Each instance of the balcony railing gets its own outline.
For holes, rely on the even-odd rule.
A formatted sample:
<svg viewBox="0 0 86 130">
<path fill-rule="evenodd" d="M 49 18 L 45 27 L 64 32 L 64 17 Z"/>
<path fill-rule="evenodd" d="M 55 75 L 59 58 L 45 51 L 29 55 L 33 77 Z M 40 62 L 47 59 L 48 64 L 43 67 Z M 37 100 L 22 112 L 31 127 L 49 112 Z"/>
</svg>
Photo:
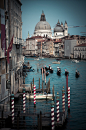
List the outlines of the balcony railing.
<svg viewBox="0 0 86 130">
<path fill-rule="evenodd" d="M 19 44 L 23 45 L 24 44 L 24 40 L 20 38 L 14 37 L 13 40 L 14 45 L 15 44 Z"/>
</svg>

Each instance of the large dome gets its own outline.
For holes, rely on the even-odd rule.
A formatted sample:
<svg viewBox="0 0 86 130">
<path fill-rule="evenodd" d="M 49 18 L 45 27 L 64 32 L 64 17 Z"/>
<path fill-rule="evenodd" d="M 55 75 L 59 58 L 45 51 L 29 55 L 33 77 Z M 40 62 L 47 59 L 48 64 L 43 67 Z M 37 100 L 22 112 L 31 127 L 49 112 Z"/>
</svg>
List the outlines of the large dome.
<svg viewBox="0 0 86 130">
<path fill-rule="evenodd" d="M 54 32 L 63 32 L 64 31 L 62 27 L 59 22 L 58 20 L 58 24 L 57 22 L 55 29 L 54 27 Z"/>
<path fill-rule="evenodd" d="M 49 24 L 46 20 L 44 12 L 42 11 L 41 17 L 39 22 L 36 24 L 34 32 L 34 35 L 37 36 L 50 37 L 52 36 L 51 26 Z"/>
<path fill-rule="evenodd" d="M 41 21 L 37 23 L 35 27 L 35 31 L 40 30 L 50 30 L 51 28 L 48 22 L 46 21 Z"/>
</svg>

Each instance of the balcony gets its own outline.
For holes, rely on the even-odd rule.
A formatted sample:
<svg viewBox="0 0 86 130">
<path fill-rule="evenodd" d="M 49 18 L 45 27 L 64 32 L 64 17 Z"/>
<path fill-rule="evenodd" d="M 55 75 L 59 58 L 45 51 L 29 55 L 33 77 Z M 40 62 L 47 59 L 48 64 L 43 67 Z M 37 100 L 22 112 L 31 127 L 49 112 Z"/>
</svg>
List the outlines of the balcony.
<svg viewBox="0 0 86 130">
<path fill-rule="evenodd" d="M 13 40 L 13 44 L 18 44 L 23 45 L 24 44 L 24 40 L 20 38 L 14 37 Z"/>
</svg>

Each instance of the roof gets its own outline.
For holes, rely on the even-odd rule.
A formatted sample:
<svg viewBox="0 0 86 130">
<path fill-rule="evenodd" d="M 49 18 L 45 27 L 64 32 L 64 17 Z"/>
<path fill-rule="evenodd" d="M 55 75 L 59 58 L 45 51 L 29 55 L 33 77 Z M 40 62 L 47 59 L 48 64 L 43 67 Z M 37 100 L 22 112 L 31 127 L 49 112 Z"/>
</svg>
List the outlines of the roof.
<svg viewBox="0 0 86 130">
<path fill-rule="evenodd" d="M 75 46 L 76 47 L 86 47 L 86 43 L 82 43 L 82 44 Z"/>
<path fill-rule="evenodd" d="M 38 42 L 45 42 L 45 40 L 38 40 Z"/>
<path fill-rule="evenodd" d="M 41 38 L 44 38 L 41 36 L 32 36 L 32 37 L 25 39 L 27 40 L 31 40 L 32 39 L 33 40 Z"/>
</svg>

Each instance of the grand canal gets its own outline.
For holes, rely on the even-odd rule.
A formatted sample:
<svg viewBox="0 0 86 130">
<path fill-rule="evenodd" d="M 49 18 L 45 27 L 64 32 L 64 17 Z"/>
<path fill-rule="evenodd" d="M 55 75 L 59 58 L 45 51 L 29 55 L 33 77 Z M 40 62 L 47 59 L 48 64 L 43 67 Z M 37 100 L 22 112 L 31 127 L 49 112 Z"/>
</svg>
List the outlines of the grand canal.
<svg viewBox="0 0 86 130">
<path fill-rule="evenodd" d="M 50 64 L 54 71 L 53 74 L 49 74 L 46 78 L 46 81 L 47 83 L 50 77 L 50 84 L 51 94 L 52 92 L 52 88 L 54 84 L 55 96 L 59 91 L 60 99 L 60 112 L 62 109 L 62 91 L 63 85 L 66 93 L 66 78 L 64 73 L 66 68 L 69 72 L 68 81 L 68 85 L 70 88 L 70 112 L 71 113 L 67 114 L 67 123 L 65 128 L 62 129 L 67 130 L 79 130 L 86 129 L 86 61 L 82 61 L 82 60 L 78 63 L 72 63 L 72 60 L 70 59 L 65 59 L 61 60 L 61 64 L 52 64 L 53 61 L 57 61 L 53 58 L 47 58 L 38 60 L 34 60 L 34 58 L 25 58 L 25 62 L 26 64 L 29 60 L 30 65 L 36 70 L 33 72 L 27 72 L 28 75 L 27 76 L 25 79 L 25 84 L 30 84 L 34 77 L 34 83 L 36 86 L 37 89 L 39 86 L 39 77 L 40 79 L 40 84 L 42 87 L 42 78 L 41 71 L 40 69 L 46 65 L 48 67 Z M 59 76 L 56 74 L 57 70 L 57 67 L 60 67 L 61 69 L 61 76 Z M 80 77 L 78 78 L 75 77 L 75 72 L 76 68 L 80 73 Z M 66 110 L 67 108 L 67 95 L 65 92 L 66 102 Z M 37 72 L 37 67 L 39 63 L 39 72 Z M 41 100 L 41 102 L 45 107 L 45 103 L 44 101 L 42 102 Z M 40 102 L 37 104 L 40 106 Z"/>
</svg>

